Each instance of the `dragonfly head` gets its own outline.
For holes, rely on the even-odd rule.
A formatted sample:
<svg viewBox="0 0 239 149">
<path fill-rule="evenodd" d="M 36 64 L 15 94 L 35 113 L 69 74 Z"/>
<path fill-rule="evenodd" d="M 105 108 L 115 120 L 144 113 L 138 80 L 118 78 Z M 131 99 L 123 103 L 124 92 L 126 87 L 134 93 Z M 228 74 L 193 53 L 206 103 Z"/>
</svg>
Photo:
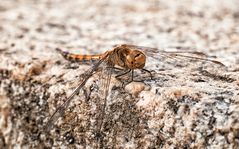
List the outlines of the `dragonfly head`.
<svg viewBox="0 0 239 149">
<path fill-rule="evenodd" d="M 126 57 L 126 60 L 125 65 L 130 69 L 142 69 L 145 65 L 146 60 L 146 56 L 141 51 L 137 50 L 129 50 L 129 52 Z"/>
</svg>

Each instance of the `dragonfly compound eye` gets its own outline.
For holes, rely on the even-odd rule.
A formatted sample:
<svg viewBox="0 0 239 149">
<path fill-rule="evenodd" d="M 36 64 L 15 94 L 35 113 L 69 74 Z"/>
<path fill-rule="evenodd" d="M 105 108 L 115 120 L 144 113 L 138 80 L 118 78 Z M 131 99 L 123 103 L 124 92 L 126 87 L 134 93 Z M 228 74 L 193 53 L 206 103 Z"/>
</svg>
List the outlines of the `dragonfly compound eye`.
<svg viewBox="0 0 239 149">
<path fill-rule="evenodd" d="M 138 69 L 143 68 L 145 64 L 146 58 L 146 57 L 143 53 L 139 52 L 135 55 L 134 61 L 135 59 L 135 65 L 134 63 L 135 66 L 134 67 Z"/>
</svg>

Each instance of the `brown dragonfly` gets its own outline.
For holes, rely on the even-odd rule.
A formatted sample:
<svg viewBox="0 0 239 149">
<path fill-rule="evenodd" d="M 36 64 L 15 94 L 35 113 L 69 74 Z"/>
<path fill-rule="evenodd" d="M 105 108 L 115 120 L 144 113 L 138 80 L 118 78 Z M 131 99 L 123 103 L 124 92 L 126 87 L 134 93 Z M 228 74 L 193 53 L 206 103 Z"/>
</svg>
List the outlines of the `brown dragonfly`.
<svg viewBox="0 0 239 149">
<path fill-rule="evenodd" d="M 99 61 L 84 73 L 78 85 L 71 94 L 64 102 L 64 103 L 60 105 L 52 115 L 46 125 L 46 130 L 50 130 L 53 124 L 62 116 L 63 116 L 65 111 L 69 105 L 74 96 L 80 91 L 87 81 L 99 67 L 103 62 L 107 64 L 107 69 L 109 69 L 106 74 L 105 83 L 103 83 L 104 95 L 104 103 L 102 111 L 104 112 L 104 109 L 106 105 L 106 99 L 108 94 L 110 82 L 112 71 L 116 65 L 119 66 L 126 71 L 116 77 L 121 76 L 131 72 L 132 74 L 131 78 L 133 82 L 133 75 L 134 70 L 139 69 L 149 72 L 151 76 L 150 71 L 144 69 L 145 63 L 148 56 L 158 60 L 160 56 L 161 57 L 165 57 L 171 59 L 183 58 L 209 62 L 214 63 L 218 65 L 225 66 L 220 62 L 215 60 L 209 59 L 207 55 L 204 53 L 196 51 L 166 51 L 160 50 L 156 48 L 152 48 L 133 45 L 123 44 L 116 46 L 111 50 L 105 52 L 105 53 L 97 55 L 82 55 L 74 54 L 67 52 L 63 51 L 59 48 L 55 49 L 62 54 L 61 55 L 67 59 L 77 61 Z M 104 117 L 102 114 L 102 120 Z M 99 130 L 101 127 L 99 125 Z"/>
</svg>

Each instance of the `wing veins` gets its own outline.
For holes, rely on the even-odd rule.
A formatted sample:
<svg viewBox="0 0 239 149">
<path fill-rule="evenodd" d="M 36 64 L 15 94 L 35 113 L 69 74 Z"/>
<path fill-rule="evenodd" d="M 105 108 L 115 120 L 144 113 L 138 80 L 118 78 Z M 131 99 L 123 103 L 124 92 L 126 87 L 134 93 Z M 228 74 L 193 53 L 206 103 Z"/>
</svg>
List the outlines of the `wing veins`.
<svg viewBox="0 0 239 149">
<path fill-rule="evenodd" d="M 203 58 L 191 56 L 178 54 L 173 55 L 177 57 L 182 57 L 191 59 L 195 59 L 198 60 L 211 62 L 222 66 L 226 66 L 224 64 L 218 61 L 205 58 Z"/>
<path fill-rule="evenodd" d="M 103 106 L 101 112 L 101 116 L 99 124 L 97 129 L 98 131 L 99 132 L 100 132 L 102 127 L 105 115 L 105 110 L 107 103 L 107 99 L 109 91 L 110 82 L 113 68 L 112 66 L 114 65 L 110 64 L 111 66 L 108 68 L 111 70 L 107 71 L 107 74 L 106 81 L 103 82 L 103 88 L 104 90 L 103 95 L 104 93 L 103 98 L 104 101 Z"/>
<path fill-rule="evenodd" d="M 58 119 L 59 118 L 63 115 L 65 110 L 69 105 L 70 102 L 73 98 L 85 84 L 89 78 L 93 75 L 93 72 L 95 72 L 99 66 L 108 56 L 108 54 L 107 54 L 101 59 L 100 60 L 100 61 L 93 66 L 86 72 L 84 76 L 85 76 L 78 85 L 77 88 L 75 88 L 71 95 L 64 101 L 65 102 L 61 104 L 52 115 L 47 123 L 45 128 L 47 128 L 44 130 L 49 131 L 51 127 Z"/>
</svg>

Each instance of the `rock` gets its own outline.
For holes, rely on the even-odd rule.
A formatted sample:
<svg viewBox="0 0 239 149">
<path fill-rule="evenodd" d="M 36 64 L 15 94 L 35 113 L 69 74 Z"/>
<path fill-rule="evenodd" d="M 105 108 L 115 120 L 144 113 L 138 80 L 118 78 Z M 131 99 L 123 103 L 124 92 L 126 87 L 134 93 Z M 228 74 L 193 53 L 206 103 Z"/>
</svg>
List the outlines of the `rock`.
<svg viewBox="0 0 239 149">
<path fill-rule="evenodd" d="M 238 109 L 239 81 L 238 68 L 239 56 L 238 49 L 239 45 L 238 22 L 238 0 L 225 1 L 221 0 L 205 1 L 138 1 L 134 3 L 127 1 L 72 1 L 50 1 L 46 0 L 34 1 L 23 0 L 21 1 L 1 1 L 0 6 L 0 30 L 1 34 L 0 43 L 0 147 L 5 148 L 69 148 L 239 148 L 238 129 L 239 110 Z M 150 58 L 147 54 L 146 69 L 152 71 L 152 79 L 143 71 L 136 71 L 134 79 L 142 82 L 133 82 L 122 88 L 120 81 L 116 79 L 117 71 L 113 71 L 108 97 L 104 98 L 104 85 L 107 71 L 99 71 L 106 68 L 103 64 L 86 83 L 80 92 L 76 94 L 62 117 L 52 126 L 50 131 L 46 131 L 45 127 L 50 117 L 72 92 L 83 78 L 86 72 L 92 65 L 82 63 L 70 62 L 64 59 L 55 49 L 60 48 L 73 53 L 93 54 L 100 53 L 112 49 L 113 45 L 123 43 L 154 47 L 166 50 L 196 50 L 207 54 L 203 56 L 218 60 L 226 65 L 226 69 L 217 64 L 183 57 L 179 59 L 167 58 L 162 55 L 156 59 Z M 130 79 L 130 74 L 123 77 L 126 81 Z"/>
</svg>

